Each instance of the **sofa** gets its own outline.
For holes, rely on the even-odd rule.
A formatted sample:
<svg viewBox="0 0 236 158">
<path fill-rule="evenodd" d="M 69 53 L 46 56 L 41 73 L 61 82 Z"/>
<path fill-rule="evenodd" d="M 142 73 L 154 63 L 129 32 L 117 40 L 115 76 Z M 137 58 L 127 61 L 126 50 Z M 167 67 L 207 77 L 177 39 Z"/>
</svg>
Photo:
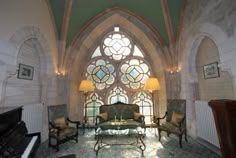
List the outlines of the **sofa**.
<svg viewBox="0 0 236 158">
<path fill-rule="evenodd" d="M 144 115 L 140 114 L 139 111 L 139 106 L 135 104 L 128 104 L 120 102 L 118 102 L 114 104 L 104 105 L 100 106 L 99 110 L 99 114 L 96 116 L 96 120 L 95 124 L 97 128 L 100 124 L 110 121 L 114 121 L 115 120 L 119 121 L 123 120 L 135 122 L 137 126 L 137 124 L 141 127 L 145 127 L 145 123 L 144 119 L 145 119 Z"/>
</svg>

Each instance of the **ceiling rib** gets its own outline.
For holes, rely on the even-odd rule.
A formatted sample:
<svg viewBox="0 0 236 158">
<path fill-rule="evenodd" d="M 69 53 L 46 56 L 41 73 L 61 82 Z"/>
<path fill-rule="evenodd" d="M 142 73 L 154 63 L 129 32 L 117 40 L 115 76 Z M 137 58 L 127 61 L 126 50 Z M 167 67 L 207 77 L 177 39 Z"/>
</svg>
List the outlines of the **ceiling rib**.
<svg viewBox="0 0 236 158">
<path fill-rule="evenodd" d="M 183 0 L 183 2 L 180 13 L 178 20 L 177 30 L 176 35 L 176 41 L 178 41 L 180 36 L 180 34 L 182 27 L 183 22 L 184 12 L 187 2 L 187 0 Z"/>
<path fill-rule="evenodd" d="M 158 42 L 162 47 L 166 47 L 166 45 L 163 39 L 155 28 L 149 23 L 144 19 L 138 15 L 131 11 L 121 7 L 115 6 L 114 7 L 108 8 L 102 12 L 99 13 L 93 17 L 84 25 L 82 27 L 76 34 L 71 41 L 69 45 L 70 47 L 74 47 L 73 46 L 80 35 L 84 30 L 96 20 L 103 16 L 109 12 L 117 10 L 120 10 L 136 18 L 145 24 L 151 31 L 155 36 Z"/>
<path fill-rule="evenodd" d="M 68 30 L 69 23 L 70 19 L 71 10 L 72 6 L 72 0 L 66 0 L 65 4 L 65 8 L 63 17 L 62 30 L 61 29 L 60 47 L 59 52 L 60 50 L 60 58 L 59 69 L 60 73 L 65 71 L 63 67 L 64 63 L 65 52 L 66 48 L 66 41 Z"/>
<path fill-rule="evenodd" d="M 58 34 L 56 24 L 54 15 L 52 11 L 51 5 L 49 1 L 50 0 L 46 0 L 46 2 L 49 12 L 51 20 L 52 18 L 52 23 L 54 30 L 53 28 L 56 39 L 60 39 L 58 38 Z"/>
<path fill-rule="evenodd" d="M 174 46 L 175 40 L 172 26 L 171 19 L 169 12 L 169 10 L 167 0 L 160 0 L 161 4 L 161 6 L 164 18 L 165 25 L 167 33 L 169 44 L 169 50 L 168 48 L 169 52 L 168 50 L 169 54 L 168 52 L 170 59 L 171 62 L 174 56 L 175 51 L 173 50 L 175 50 Z M 171 63 L 173 63 L 172 61 Z"/>
<path fill-rule="evenodd" d="M 167 32 L 169 43 L 169 44 L 173 44 L 174 40 L 174 35 L 172 26 L 171 19 L 169 12 L 168 5 L 166 0 L 160 0 L 161 4 L 162 12 L 163 12 L 164 20 Z"/>
</svg>

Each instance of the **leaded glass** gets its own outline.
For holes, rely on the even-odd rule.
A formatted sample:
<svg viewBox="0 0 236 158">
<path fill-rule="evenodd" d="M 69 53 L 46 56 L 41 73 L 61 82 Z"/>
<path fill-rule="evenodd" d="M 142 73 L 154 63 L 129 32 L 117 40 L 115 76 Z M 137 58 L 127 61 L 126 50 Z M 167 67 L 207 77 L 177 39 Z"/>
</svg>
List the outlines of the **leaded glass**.
<svg viewBox="0 0 236 158">
<path fill-rule="evenodd" d="M 130 55 L 131 51 L 132 45 L 130 41 L 124 34 L 118 33 L 114 33 L 105 38 L 103 43 L 103 47 L 105 55 L 106 55 L 110 58 L 115 60 L 119 60 L 127 58 L 125 57 L 129 55 Z"/>
<path fill-rule="evenodd" d="M 103 89 L 109 87 L 115 80 L 115 70 L 114 66 L 107 61 L 103 60 L 104 59 L 100 59 L 96 61 L 94 61 L 88 66 L 86 75 L 87 77 L 87 79 L 94 81 L 95 87 L 98 89 Z"/>
<path fill-rule="evenodd" d="M 93 54 L 91 58 L 96 58 L 94 57 L 102 56 L 101 52 L 100 51 L 100 47 L 97 47 Z"/>
<path fill-rule="evenodd" d="M 134 51 L 133 55 L 135 56 L 144 57 L 140 49 L 135 45 L 134 47 Z"/>
<path fill-rule="evenodd" d="M 144 92 L 139 92 L 143 86 L 144 82 L 150 75 L 150 69 L 147 63 L 143 52 L 126 33 L 125 34 L 119 26 L 114 27 L 114 31 L 108 34 L 100 41 L 96 41 L 97 45 L 94 50 L 91 56 L 91 60 L 85 70 L 86 70 L 85 77 L 89 80 L 93 81 L 95 88 L 95 93 L 90 94 L 86 103 L 86 110 L 88 117 L 89 123 L 94 123 L 96 115 L 98 114 L 100 105 L 105 103 L 110 104 L 120 101 L 125 103 L 129 103 L 129 98 L 135 98 L 132 102 L 138 104 L 140 107 L 140 112 L 145 115 L 145 119 L 146 123 L 151 123 L 152 107 L 152 102 L 149 96 Z M 135 97 L 133 93 L 137 93 Z"/>
<path fill-rule="evenodd" d="M 119 101 L 124 103 L 128 103 L 128 99 L 127 92 L 120 87 L 116 87 L 118 86 L 115 87 L 111 90 L 109 95 L 108 98 L 108 103 L 111 104 L 115 103 Z"/>
<path fill-rule="evenodd" d="M 121 67 L 121 74 L 122 72 L 121 80 L 128 88 L 137 89 L 142 87 L 144 83 L 145 80 L 149 77 L 150 73 L 150 71 L 147 65 L 148 64 L 145 64 L 143 60 L 133 59 L 126 61 Z"/>
<path fill-rule="evenodd" d="M 89 120 L 89 123 L 95 123 L 95 116 L 99 114 L 99 107 L 104 104 L 101 97 L 99 97 L 97 93 L 91 93 L 88 98 L 89 98 L 86 102 L 86 109 L 84 110 L 87 110 L 87 116 Z"/>
<path fill-rule="evenodd" d="M 152 108 L 153 110 L 152 104 L 153 106 L 151 99 L 151 97 L 144 92 L 139 92 L 139 93 L 135 95 L 133 103 L 139 105 L 140 109 L 140 113 L 142 113 L 145 117 L 145 123 L 150 124 L 151 122 L 151 116 L 153 115 L 153 111 Z"/>
</svg>

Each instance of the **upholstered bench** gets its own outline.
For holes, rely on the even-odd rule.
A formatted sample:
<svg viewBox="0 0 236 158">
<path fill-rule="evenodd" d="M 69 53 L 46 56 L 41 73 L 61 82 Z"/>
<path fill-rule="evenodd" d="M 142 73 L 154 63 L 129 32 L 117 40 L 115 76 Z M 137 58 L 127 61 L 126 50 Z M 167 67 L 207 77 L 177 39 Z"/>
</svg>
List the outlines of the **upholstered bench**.
<svg viewBox="0 0 236 158">
<path fill-rule="evenodd" d="M 140 124 L 141 127 L 145 127 L 144 115 L 143 117 L 143 115 L 139 113 L 139 106 L 135 104 L 127 104 L 119 102 L 114 104 L 104 105 L 100 106 L 99 110 L 100 114 L 96 116 L 96 121 L 95 123 L 96 127 L 100 124 L 106 122 L 117 120 L 118 121 L 120 120 L 133 121 Z"/>
</svg>

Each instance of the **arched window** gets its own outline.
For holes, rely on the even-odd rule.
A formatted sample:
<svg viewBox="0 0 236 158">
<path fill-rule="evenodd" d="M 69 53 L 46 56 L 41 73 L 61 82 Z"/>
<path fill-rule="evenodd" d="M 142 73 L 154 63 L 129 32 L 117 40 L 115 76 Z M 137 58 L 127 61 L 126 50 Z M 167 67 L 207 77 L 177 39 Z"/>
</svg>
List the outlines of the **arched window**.
<svg viewBox="0 0 236 158">
<path fill-rule="evenodd" d="M 137 103 L 140 107 L 140 112 L 145 115 L 145 119 L 146 123 L 150 123 L 150 117 L 152 114 L 152 102 L 150 98 L 149 93 L 143 92 L 144 81 L 151 75 L 151 70 L 149 65 L 145 57 L 144 52 L 140 48 L 137 43 L 135 43 L 129 35 L 122 31 L 120 27 L 114 27 L 114 30 L 105 35 L 103 39 L 97 43 L 97 46 L 92 53 L 90 61 L 86 67 L 85 77 L 93 82 L 95 86 L 95 93 L 90 94 L 90 99 L 86 103 L 87 113 L 90 123 L 94 123 L 94 119 L 98 112 L 99 106 L 103 104 L 110 104 L 115 103 L 119 101 L 127 103 Z"/>
</svg>

